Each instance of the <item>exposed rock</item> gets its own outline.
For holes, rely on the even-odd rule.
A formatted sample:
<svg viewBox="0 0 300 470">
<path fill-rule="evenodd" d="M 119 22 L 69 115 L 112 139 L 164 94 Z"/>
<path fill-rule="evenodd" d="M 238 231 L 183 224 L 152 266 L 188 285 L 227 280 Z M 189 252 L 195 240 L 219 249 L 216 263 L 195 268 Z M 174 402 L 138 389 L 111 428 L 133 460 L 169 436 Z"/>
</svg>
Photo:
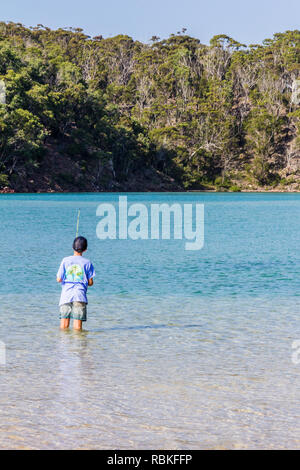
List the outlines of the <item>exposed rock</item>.
<svg viewBox="0 0 300 470">
<path fill-rule="evenodd" d="M 15 193 L 15 190 L 7 186 L 6 186 L 0 190 L 0 193 Z"/>
</svg>

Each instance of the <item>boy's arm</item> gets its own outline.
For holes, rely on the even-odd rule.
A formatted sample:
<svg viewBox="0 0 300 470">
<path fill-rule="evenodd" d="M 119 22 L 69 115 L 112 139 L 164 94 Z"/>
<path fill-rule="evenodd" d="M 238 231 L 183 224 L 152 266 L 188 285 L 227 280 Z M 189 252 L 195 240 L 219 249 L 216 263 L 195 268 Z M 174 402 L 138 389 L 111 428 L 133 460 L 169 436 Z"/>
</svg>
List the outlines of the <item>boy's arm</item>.
<svg viewBox="0 0 300 470">
<path fill-rule="evenodd" d="M 95 271 L 93 266 L 92 263 L 89 263 L 88 274 L 87 272 L 88 282 L 88 286 L 92 286 L 93 284 L 93 278 L 95 275 Z"/>
<path fill-rule="evenodd" d="M 61 283 L 63 279 L 64 275 L 64 260 L 63 260 L 60 265 L 59 269 L 57 273 L 56 279 L 58 283 Z"/>
</svg>

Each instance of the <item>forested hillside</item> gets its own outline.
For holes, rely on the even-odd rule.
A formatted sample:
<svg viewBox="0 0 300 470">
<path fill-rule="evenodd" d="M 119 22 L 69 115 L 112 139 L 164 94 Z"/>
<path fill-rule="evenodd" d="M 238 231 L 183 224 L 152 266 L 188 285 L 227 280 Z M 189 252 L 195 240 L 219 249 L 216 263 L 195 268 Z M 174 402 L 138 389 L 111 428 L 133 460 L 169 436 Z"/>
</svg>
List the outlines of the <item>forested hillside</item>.
<svg viewBox="0 0 300 470">
<path fill-rule="evenodd" d="M 182 31 L 162 40 L 154 35 L 147 45 L 124 35 L 104 39 L 101 35 L 91 38 L 77 28 L 52 30 L 42 25 L 28 29 L 20 24 L 1 22 L 0 27 L 0 78 L 2 90 L 0 109 L 0 191 L 67 191 L 215 189 L 220 190 L 300 190 L 300 109 L 298 97 L 300 70 L 300 30 L 276 34 L 259 45 L 246 46 L 225 35 L 214 36 L 207 46 Z"/>
</svg>

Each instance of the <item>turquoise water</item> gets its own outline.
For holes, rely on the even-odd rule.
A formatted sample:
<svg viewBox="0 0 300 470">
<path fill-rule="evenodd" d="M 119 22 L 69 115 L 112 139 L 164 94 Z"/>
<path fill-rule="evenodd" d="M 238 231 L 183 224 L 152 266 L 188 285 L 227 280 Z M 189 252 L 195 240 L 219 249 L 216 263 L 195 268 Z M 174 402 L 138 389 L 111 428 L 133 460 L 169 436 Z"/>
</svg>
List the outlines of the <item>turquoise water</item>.
<svg viewBox="0 0 300 470">
<path fill-rule="evenodd" d="M 200 193 L 178 194 L 129 193 L 127 203 L 203 203 L 205 208 L 205 244 L 201 251 L 185 251 L 184 240 L 99 240 L 96 236 L 98 203 L 118 201 L 118 194 L 93 194 L 0 195 L 1 221 L 0 237 L 2 257 L 0 339 L 6 345 L 6 365 L 0 365 L 0 448 L 68 449 L 73 448 L 129 449 L 300 448 L 299 364 L 292 362 L 292 342 L 300 339 L 299 317 L 300 297 L 299 285 L 300 265 L 299 241 L 300 225 L 300 194 L 214 194 Z M 59 331 L 58 306 L 60 291 L 55 278 L 61 258 L 72 253 L 70 247 L 75 234 L 78 207 L 81 211 L 79 232 L 90 240 L 87 255 L 93 262 L 96 270 L 95 285 L 89 291 L 88 320 L 82 332 Z"/>
</svg>

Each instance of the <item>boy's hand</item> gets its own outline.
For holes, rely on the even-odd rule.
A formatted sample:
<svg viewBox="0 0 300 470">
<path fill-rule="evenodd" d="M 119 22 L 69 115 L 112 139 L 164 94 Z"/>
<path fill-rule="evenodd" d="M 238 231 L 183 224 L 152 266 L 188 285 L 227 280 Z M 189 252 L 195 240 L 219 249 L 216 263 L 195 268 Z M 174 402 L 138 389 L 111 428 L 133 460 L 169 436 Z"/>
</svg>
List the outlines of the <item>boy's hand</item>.
<svg viewBox="0 0 300 470">
<path fill-rule="evenodd" d="M 57 281 L 58 283 L 62 282 L 62 279 L 58 277 L 57 276 Z"/>
<path fill-rule="evenodd" d="M 88 281 L 88 286 L 92 286 L 93 284 L 93 278 L 90 278 Z"/>
</svg>

